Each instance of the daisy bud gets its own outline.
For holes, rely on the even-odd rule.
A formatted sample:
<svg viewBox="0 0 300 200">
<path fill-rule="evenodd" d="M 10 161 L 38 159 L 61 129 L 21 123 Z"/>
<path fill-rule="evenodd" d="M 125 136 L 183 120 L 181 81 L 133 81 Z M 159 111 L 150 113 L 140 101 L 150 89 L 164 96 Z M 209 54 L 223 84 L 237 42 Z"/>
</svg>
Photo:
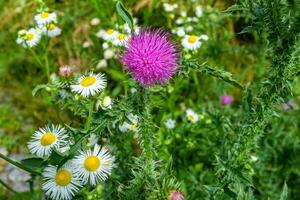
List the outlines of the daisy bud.
<svg viewBox="0 0 300 200">
<path fill-rule="evenodd" d="M 61 66 L 59 69 L 59 75 L 63 77 L 70 77 L 72 73 L 71 67 L 69 66 Z"/>
</svg>

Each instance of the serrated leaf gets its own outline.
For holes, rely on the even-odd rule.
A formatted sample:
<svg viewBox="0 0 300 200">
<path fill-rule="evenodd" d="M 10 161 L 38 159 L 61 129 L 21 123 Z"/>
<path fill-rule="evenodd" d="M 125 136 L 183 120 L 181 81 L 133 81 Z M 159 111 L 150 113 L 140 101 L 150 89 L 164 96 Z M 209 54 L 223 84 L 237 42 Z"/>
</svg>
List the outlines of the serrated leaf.
<svg viewBox="0 0 300 200">
<path fill-rule="evenodd" d="M 32 168 L 38 168 L 42 167 L 42 166 L 44 162 L 44 160 L 40 158 L 29 158 L 21 160 L 21 163 L 26 166 Z"/>
<path fill-rule="evenodd" d="M 116 4 L 116 9 L 118 13 L 121 17 L 129 26 L 131 30 L 132 33 L 133 31 L 133 20 L 131 15 L 130 14 L 119 0 Z"/>
<path fill-rule="evenodd" d="M 32 91 L 32 96 L 35 96 L 38 91 L 42 89 L 44 89 L 48 87 L 48 85 L 44 84 L 40 84 L 42 85 L 37 85 Z"/>
</svg>

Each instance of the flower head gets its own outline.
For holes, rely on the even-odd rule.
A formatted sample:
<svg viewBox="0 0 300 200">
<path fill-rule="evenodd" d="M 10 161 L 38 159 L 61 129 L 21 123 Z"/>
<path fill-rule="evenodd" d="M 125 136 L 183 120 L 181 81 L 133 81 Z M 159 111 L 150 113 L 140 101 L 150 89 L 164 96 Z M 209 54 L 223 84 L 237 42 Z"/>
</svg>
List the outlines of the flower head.
<svg viewBox="0 0 300 200">
<path fill-rule="evenodd" d="M 159 29 L 158 30 L 144 29 L 138 34 L 133 34 L 131 39 L 127 45 L 127 49 L 121 57 L 121 61 L 125 66 L 126 70 L 130 72 L 134 78 L 141 85 L 145 87 L 154 85 L 155 84 L 162 84 L 168 81 L 176 71 L 178 58 L 178 54 L 177 50 L 174 46 L 173 42 L 168 40 L 169 34 L 165 33 Z"/>
<path fill-rule="evenodd" d="M 44 184 L 43 182 L 42 188 L 45 192 L 45 194 L 53 199 L 70 200 L 79 189 L 81 186 L 81 182 L 72 169 L 73 167 L 68 163 L 59 169 L 57 169 L 57 167 L 51 165 L 45 168 L 43 174 L 42 173 L 43 177 Z"/>
<path fill-rule="evenodd" d="M 201 42 L 199 37 L 194 35 L 186 35 L 182 40 L 181 42 L 183 47 L 189 50 L 196 50 L 200 48 L 202 43 Z"/>
<path fill-rule="evenodd" d="M 86 151 L 81 151 L 79 156 L 75 157 L 73 161 L 76 173 L 81 178 L 83 183 L 85 184 L 89 182 L 92 186 L 98 185 L 97 184 L 101 181 L 102 181 L 106 180 L 111 173 L 112 168 L 114 159 L 105 148 L 101 148 L 99 145 L 95 144 L 94 148 Z"/>
<path fill-rule="evenodd" d="M 51 126 L 47 126 L 43 128 L 41 128 L 32 135 L 30 142 L 29 140 L 28 147 L 29 149 L 32 154 L 35 154 L 40 157 L 46 157 L 48 156 L 52 153 L 53 149 L 59 150 L 61 147 L 69 145 L 68 144 L 67 140 L 68 136 L 64 128 L 61 128 L 58 124 L 57 126 L 53 125 Z"/>
<path fill-rule="evenodd" d="M 41 26 L 41 28 L 44 34 L 48 36 L 49 37 L 55 37 L 61 34 L 61 29 L 55 24 L 57 23 L 51 22 L 53 23 L 49 23 Z"/>
<path fill-rule="evenodd" d="M 57 16 L 56 13 L 52 12 L 53 13 L 46 12 L 48 11 L 44 11 L 36 15 L 35 16 L 34 18 L 38 24 L 42 24 L 42 25 L 50 23 L 55 21 Z"/>
<path fill-rule="evenodd" d="M 186 112 L 186 116 L 188 120 L 189 121 L 193 123 L 194 123 L 198 122 L 199 118 L 199 116 L 195 111 L 191 109 L 187 109 Z"/>
<path fill-rule="evenodd" d="M 165 123 L 166 128 L 169 129 L 173 129 L 175 126 L 176 121 L 172 119 L 168 119 Z"/>
<path fill-rule="evenodd" d="M 170 195 L 169 200 L 185 200 L 185 199 L 182 193 L 178 191 L 173 191 Z"/>
<path fill-rule="evenodd" d="M 222 95 L 220 98 L 220 103 L 223 105 L 228 105 L 232 104 L 233 101 L 233 97 L 229 95 Z"/>
<path fill-rule="evenodd" d="M 61 75 L 63 77 L 70 77 L 72 73 L 72 70 L 70 66 L 61 66 L 59 69 L 59 75 Z"/>
<path fill-rule="evenodd" d="M 85 97 L 92 96 L 98 93 L 103 90 L 106 86 L 107 85 L 105 75 L 100 73 L 95 75 L 93 73 L 89 73 L 91 74 L 85 76 L 85 75 L 80 77 L 75 85 L 71 85 L 71 90 L 74 92 L 78 93 L 82 96 Z"/>
<path fill-rule="evenodd" d="M 22 45 L 24 48 L 31 47 L 29 48 L 36 46 L 40 41 L 42 36 L 39 30 L 38 30 L 34 28 L 30 28 L 30 29 L 26 31 L 27 30 L 22 30 L 18 32 L 18 37 L 16 41 L 17 43 Z"/>
</svg>

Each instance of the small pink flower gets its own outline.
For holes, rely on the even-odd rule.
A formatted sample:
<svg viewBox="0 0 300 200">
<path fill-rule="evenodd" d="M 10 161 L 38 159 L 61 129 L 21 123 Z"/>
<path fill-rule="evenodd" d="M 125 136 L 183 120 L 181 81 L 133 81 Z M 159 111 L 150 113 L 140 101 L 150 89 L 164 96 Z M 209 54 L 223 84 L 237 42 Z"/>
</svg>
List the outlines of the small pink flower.
<svg viewBox="0 0 300 200">
<path fill-rule="evenodd" d="M 59 74 L 63 77 L 67 77 L 71 76 L 72 72 L 71 67 L 69 66 L 61 66 L 59 69 Z"/>
<path fill-rule="evenodd" d="M 182 193 L 178 191 L 173 191 L 170 195 L 169 200 L 185 200 L 185 199 Z"/>
<path fill-rule="evenodd" d="M 232 104 L 233 101 L 233 97 L 229 95 L 222 95 L 220 98 L 220 103 L 223 105 L 228 105 Z"/>
<path fill-rule="evenodd" d="M 179 54 L 172 41 L 168 40 L 169 34 L 164 32 L 160 29 L 154 30 L 148 28 L 141 30 L 139 34 L 133 34 L 131 38 L 126 45 L 127 48 L 119 60 L 125 65 L 125 69 L 132 74 L 133 77 L 141 86 L 146 87 L 152 86 L 156 84 L 164 84 L 173 76 L 176 71 Z"/>
</svg>

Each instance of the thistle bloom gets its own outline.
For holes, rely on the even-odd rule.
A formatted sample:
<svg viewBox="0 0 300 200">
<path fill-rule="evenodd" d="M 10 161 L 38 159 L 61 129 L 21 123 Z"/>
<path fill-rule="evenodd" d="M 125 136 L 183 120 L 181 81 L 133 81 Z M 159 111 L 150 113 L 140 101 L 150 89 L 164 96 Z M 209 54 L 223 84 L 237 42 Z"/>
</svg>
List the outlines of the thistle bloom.
<svg viewBox="0 0 300 200">
<path fill-rule="evenodd" d="M 223 105 L 228 105 L 232 104 L 233 101 L 233 97 L 229 95 L 222 95 L 220 98 L 220 103 Z"/>
<path fill-rule="evenodd" d="M 145 87 L 152 86 L 156 84 L 163 84 L 169 80 L 176 71 L 178 58 L 178 53 L 173 42 L 168 40 L 169 33 L 164 33 L 161 29 L 155 30 L 148 29 L 144 29 L 138 34 L 133 34 L 131 40 L 126 44 L 127 48 L 124 53 L 121 57 L 121 62 L 125 65 L 125 69 L 131 73 L 134 79 L 138 81 L 140 85 Z"/>
</svg>

